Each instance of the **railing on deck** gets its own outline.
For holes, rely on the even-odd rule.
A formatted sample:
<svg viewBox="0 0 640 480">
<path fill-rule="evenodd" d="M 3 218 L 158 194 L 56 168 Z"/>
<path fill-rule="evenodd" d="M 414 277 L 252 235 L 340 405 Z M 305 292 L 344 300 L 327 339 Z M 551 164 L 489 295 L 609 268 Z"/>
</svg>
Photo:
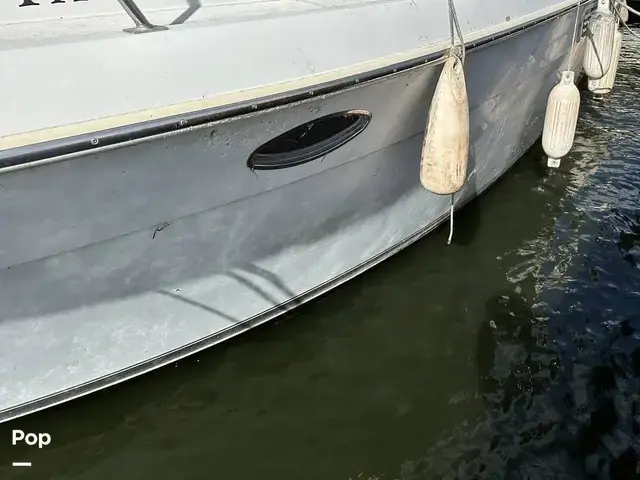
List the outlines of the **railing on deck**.
<svg viewBox="0 0 640 480">
<path fill-rule="evenodd" d="M 134 22 L 136 26 L 133 28 L 125 29 L 126 32 L 133 33 L 142 33 L 161 30 L 168 30 L 166 26 L 155 25 L 150 22 L 136 4 L 134 0 L 118 0 L 119 3 Z"/>
</svg>

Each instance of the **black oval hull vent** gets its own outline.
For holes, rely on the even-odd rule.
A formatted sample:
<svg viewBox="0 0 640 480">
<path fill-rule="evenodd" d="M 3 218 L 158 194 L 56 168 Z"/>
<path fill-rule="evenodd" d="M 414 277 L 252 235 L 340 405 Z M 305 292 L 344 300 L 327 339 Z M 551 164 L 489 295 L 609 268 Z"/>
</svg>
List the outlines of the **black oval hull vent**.
<svg viewBox="0 0 640 480">
<path fill-rule="evenodd" d="M 248 167 L 255 170 L 268 170 L 286 168 L 306 163 L 325 156 L 354 138 L 366 128 L 371 119 L 371 112 L 359 110 L 351 110 L 332 114 L 313 120 L 298 126 L 276 137 L 259 147 L 252 153 L 247 162 Z"/>
</svg>

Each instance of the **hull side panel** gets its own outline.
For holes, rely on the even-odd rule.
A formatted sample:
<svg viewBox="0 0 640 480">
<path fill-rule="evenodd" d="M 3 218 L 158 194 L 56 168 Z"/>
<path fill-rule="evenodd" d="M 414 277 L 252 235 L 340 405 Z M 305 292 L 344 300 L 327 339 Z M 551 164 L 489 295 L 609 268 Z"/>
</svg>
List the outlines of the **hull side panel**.
<svg viewBox="0 0 640 480">
<path fill-rule="evenodd" d="M 320 294 L 438 225 L 446 216 L 451 198 L 430 194 L 420 186 L 418 175 L 421 144 L 429 103 L 441 67 L 426 65 L 322 98 L 210 125 L 204 128 L 131 147 L 5 174 L 0 180 L 0 217 L 10 222 L 0 248 L 0 332 L 5 346 L 0 354 L 0 421 L 109 385 L 162 364 L 194 350 L 208 346 L 243 330 L 248 319 L 268 320 L 289 307 Z M 547 94 L 557 81 L 559 69 L 567 57 L 575 17 L 570 14 L 469 54 L 466 64 L 471 124 L 470 179 L 456 199 L 460 205 L 491 186 L 540 136 Z M 266 140 L 316 116 L 349 109 L 371 110 L 372 122 L 360 136 L 321 160 L 286 170 L 251 172 L 245 165 L 250 152 Z M 83 384 L 86 388 L 37 403 L 43 398 Z M 192 344 L 206 338 L 196 349 Z"/>
</svg>

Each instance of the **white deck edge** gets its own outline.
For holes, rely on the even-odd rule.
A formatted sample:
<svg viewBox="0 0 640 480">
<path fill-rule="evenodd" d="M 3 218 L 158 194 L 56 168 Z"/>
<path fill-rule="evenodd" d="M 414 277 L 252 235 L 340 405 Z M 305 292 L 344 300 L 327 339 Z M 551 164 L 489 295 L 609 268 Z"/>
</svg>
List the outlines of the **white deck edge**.
<svg viewBox="0 0 640 480">
<path fill-rule="evenodd" d="M 420 49 L 381 58 L 349 67 L 284 82 L 241 91 L 228 92 L 208 98 L 203 98 L 155 108 L 142 110 L 114 116 L 9 135 L 0 138 L 0 151 L 45 142 L 57 140 L 79 135 L 165 118 L 176 115 L 192 113 L 206 109 L 225 106 L 306 88 L 375 70 L 420 57 L 436 53 L 445 49 L 450 44 L 447 40 Z M 468 34 L 465 38 L 465 42 L 473 42 L 528 23 L 537 18 L 548 16 L 577 4 L 576 0 L 566 0 L 556 5 L 482 30 Z"/>
</svg>

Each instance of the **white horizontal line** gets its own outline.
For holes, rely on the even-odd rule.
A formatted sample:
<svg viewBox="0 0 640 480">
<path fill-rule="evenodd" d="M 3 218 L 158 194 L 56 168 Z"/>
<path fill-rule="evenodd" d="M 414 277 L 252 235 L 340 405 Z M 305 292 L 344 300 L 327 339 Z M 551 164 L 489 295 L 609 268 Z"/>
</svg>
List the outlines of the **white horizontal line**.
<svg viewBox="0 0 640 480">
<path fill-rule="evenodd" d="M 30 467 L 32 466 L 32 462 L 13 462 L 12 466 L 13 465 L 15 467 Z"/>
</svg>

